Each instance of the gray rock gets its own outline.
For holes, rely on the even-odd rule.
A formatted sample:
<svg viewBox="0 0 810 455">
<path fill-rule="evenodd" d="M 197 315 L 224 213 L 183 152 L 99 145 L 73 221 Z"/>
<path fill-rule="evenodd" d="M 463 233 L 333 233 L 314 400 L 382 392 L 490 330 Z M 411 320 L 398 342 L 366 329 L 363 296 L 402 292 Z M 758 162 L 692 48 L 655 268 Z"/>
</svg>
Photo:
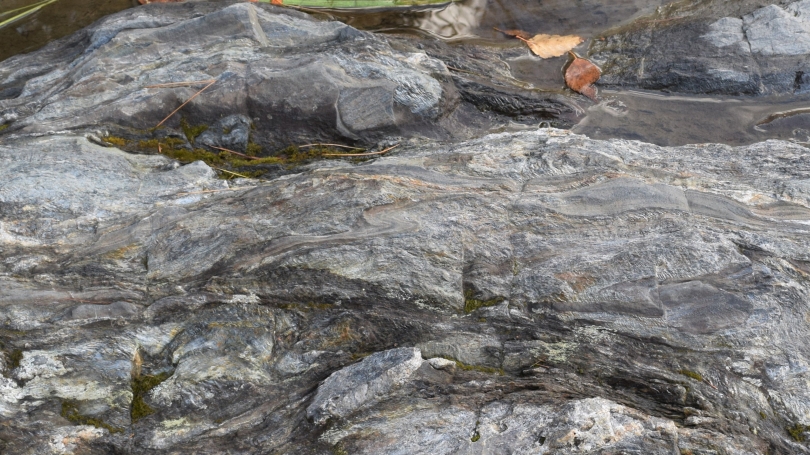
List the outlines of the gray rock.
<svg viewBox="0 0 810 455">
<path fill-rule="evenodd" d="M 421 366 L 423 361 L 419 349 L 413 348 L 400 348 L 373 354 L 356 364 L 344 368 L 332 374 L 320 385 L 312 402 L 307 408 L 307 417 L 317 424 L 322 424 L 331 418 L 344 418 L 359 408 L 382 398 L 394 388 L 403 384 Z"/>
<path fill-rule="evenodd" d="M 209 128 L 200 134 L 195 140 L 195 144 L 204 145 L 210 147 L 220 147 L 244 153 L 246 151 L 250 138 L 251 122 L 249 118 L 243 115 L 231 115 L 218 120 Z"/>
<path fill-rule="evenodd" d="M 509 124 L 518 115 L 521 122 L 535 124 L 541 120 L 551 120 L 560 125 L 569 125 L 580 110 L 575 103 L 559 95 L 534 91 L 527 95 L 503 69 L 488 71 L 502 65 L 495 48 L 487 51 L 491 58 L 480 73 L 492 75 L 478 85 L 477 93 L 486 90 L 502 104 L 497 110 L 469 103 L 469 77 L 453 75 L 442 60 L 427 55 L 413 39 L 376 36 L 336 22 L 318 21 L 302 13 L 267 5 L 190 3 L 182 5 L 150 5 L 109 16 L 72 37 L 56 42 L 38 52 L 9 59 L 0 67 L 0 119 L 10 126 L 5 134 L 34 135 L 58 131 L 100 131 L 137 139 L 169 136 L 183 138 L 179 122 L 209 127 L 197 140 L 198 145 L 223 147 L 242 152 L 251 139 L 270 153 L 294 144 L 335 141 L 373 143 L 392 135 L 415 134 L 438 138 L 470 137 L 486 128 Z M 218 81 L 165 123 L 166 130 L 149 131 L 208 82 L 178 87 L 159 86 L 179 81 Z M 465 51 L 446 47 L 435 55 L 464 67 L 473 60 Z"/>
<path fill-rule="evenodd" d="M 589 52 L 591 59 L 601 65 L 603 72 L 599 85 L 645 88 L 689 93 L 749 95 L 803 93 L 809 89 L 803 76 L 810 73 L 810 3 L 803 0 L 790 3 L 773 1 L 764 2 L 687 2 L 661 9 L 654 15 L 638 19 L 632 24 L 605 33 L 605 40 L 593 40 Z"/>
</svg>

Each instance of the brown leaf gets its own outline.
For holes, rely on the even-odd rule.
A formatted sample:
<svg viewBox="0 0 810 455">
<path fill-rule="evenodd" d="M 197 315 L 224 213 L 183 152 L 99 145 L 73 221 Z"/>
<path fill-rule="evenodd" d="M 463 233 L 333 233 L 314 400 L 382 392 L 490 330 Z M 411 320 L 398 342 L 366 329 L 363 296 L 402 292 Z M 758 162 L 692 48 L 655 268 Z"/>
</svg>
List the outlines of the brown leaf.
<svg viewBox="0 0 810 455">
<path fill-rule="evenodd" d="M 524 31 L 515 29 L 503 30 L 496 28 L 493 29 L 509 36 L 517 38 L 521 38 L 525 40 L 530 39 L 532 35 Z"/>
<path fill-rule="evenodd" d="M 535 54 L 542 58 L 548 58 L 561 56 L 572 49 L 583 41 L 581 37 L 574 35 L 566 35 L 564 36 L 558 35 L 539 34 L 529 39 L 526 39 L 519 36 L 515 36 L 524 41 Z"/>
<path fill-rule="evenodd" d="M 592 85 L 601 77 L 601 71 L 598 66 L 586 59 L 577 56 L 572 52 L 574 59 L 568 66 L 565 72 L 564 78 L 566 83 L 569 88 L 590 98 L 597 102 L 596 94 L 596 90 Z"/>
</svg>

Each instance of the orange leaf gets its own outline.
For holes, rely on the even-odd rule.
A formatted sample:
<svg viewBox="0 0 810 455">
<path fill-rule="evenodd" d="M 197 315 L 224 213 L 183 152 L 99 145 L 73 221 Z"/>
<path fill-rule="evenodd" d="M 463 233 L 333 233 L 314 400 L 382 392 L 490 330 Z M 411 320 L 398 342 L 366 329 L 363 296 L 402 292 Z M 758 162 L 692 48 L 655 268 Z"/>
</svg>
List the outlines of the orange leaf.
<svg viewBox="0 0 810 455">
<path fill-rule="evenodd" d="M 531 39 L 531 34 L 524 31 L 515 29 L 503 30 L 494 27 L 494 30 L 498 31 L 508 36 L 519 38 L 527 39 Z"/>
<path fill-rule="evenodd" d="M 529 39 L 526 39 L 519 36 L 515 37 L 524 41 L 535 54 L 542 58 L 548 58 L 561 56 L 575 47 L 583 41 L 581 37 L 574 35 L 567 35 L 563 36 L 557 35 L 539 34 Z"/>
<path fill-rule="evenodd" d="M 566 67 L 564 78 L 566 83 L 569 88 L 590 98 L 597 102 L 596 93 L 596 89 L 592 86 L 601 76 L 601 70 L 594 64 L 588 60 L 577 56 L 573 52 L 569 52 L 574 56 L 574 60 Z"/>
</svg>

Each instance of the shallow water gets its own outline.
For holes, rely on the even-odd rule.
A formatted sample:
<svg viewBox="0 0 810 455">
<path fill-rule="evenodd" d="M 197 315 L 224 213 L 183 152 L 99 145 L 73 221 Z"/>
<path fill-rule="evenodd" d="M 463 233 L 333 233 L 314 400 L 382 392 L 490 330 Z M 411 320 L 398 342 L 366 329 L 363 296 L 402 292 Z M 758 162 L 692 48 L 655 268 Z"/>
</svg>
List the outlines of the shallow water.
<svg viewBox="0 0 810 455">
<path fill-rule="evenodd" d="M 657 92 L 602 90 L 600 102 L 588 108 L 585 119 L 574 127 L 573 131 L 598 139 L 618 138 L 635 139 L 662 145 L 680 145 L 694 143 L 718 142 L 733 145 L 744 145 L 768 139 L 785 139 L 810 144 L 810 94 L 798 96 L 746 98 L 742 97 L 709 97 L 668 95 Z"/>
<path fill-rule="evenodd" d="M 56 39 L 66 36 L 88 25 L 105 16 L 133 6 L 137 4 L 137 0 L 59 0 L 53 4 L 47 6 L 39 11 L 16 22 L 10 24 L 0 30 L 0 62 L 14 55 L 33 51 Z M 35 0 L 0 0 L 0 13 L 32 4 Z"/>
<path fill-rule="evenodd" d="M 618 138 L 637 139 L 662 145 L 679 145 L 691 143 L 719 142 L 737 145 L 773 138 L 810 142 L 810 97 L 754 98 L 678 96 L 642 91 L 602 91 L 600 103 L 581 102 L 586 108 L 586 116 L 573 130 L 595 138 Z M 593 0 L 464 0 L 441 7 L 372 11 L 324 11 L 318 15 L 340 20 L 361 29 L 380 32 L 429 35 L 450 41 L 474 41 L 505 46 L 523 46 L 519 42 L 506 37 L 492 28 L 519 29 L 532 33 L 578 34 L 587 39 L 608 29 L 649 13 L 667 2 L 663 0 L 615 0 L 608 2 Z M 108 14 L 137 5 L 137 0 L 59 0 L 40 11 L 0 30 L 0 63 L 10 56 L 34 50 L 53 40 L 69 34 Z M 562 75 L 565 58 L 542 60 L 535 57 L 526 49 L 525 56 L 508 60 L 515 77 L 539 89 L 565 91 Z M 30 4 L 32 0 L 0 0 L 0 12 Z"/>
</svg>

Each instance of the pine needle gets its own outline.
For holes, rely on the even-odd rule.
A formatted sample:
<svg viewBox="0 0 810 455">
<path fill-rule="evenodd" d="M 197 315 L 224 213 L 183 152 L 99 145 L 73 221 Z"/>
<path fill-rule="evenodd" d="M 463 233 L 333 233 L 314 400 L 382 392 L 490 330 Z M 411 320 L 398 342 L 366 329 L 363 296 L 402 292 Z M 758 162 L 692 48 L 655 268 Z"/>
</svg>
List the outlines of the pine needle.
<svg viewBox="0 0 810 455">
<path fill-rule="evenodd" d="M 214 82 L 217 79 L 211 79 L 209 80 L 193 81 L 189 81 L 166 83 L 156 84 L 147 86 L 144 88 L 168 88 L 185 87 L 195 85 L 206 84 Z"/>
<path fill-rule="evenodd" d="M 217 79 L 214 79 L 207 85 L 193 95 L 176 109 L 173 111 L 157 125 L 156 125 L 155 129 L 159 127 L 187 104 L 215 83 Z"/>
<path fill-rule="evenodd" d="M 395 145 L 387 148 L 381 151 L 375 152 L 364 153 L 350 154 L 324 154 L 321 156 L 330 156 L 349 157 L 366 156 L 383 154 L 399 146 L 400 144 Z"/>
<path fill-rule="evenodd" d="M 220 150 L 234 154 L 248 159 L 255 160 L 260 160 L 261 158 L 248 155 L 228 149 L 220 147 L 215 146 L 211 146 L 212 148 Z"/>
<path fill-rule="evenodd" d="M 345 148 L 355 150 L 363 150 L 363 148 L 359 147 L 348 146 L 339 144 L 323 143 L 314 143 L 312 144 L 308 144 L 297 146 L 299 148 L 304 148 L 321 146 L 324 147 L 329 146 L 334 147 Z"/>
</svg>

